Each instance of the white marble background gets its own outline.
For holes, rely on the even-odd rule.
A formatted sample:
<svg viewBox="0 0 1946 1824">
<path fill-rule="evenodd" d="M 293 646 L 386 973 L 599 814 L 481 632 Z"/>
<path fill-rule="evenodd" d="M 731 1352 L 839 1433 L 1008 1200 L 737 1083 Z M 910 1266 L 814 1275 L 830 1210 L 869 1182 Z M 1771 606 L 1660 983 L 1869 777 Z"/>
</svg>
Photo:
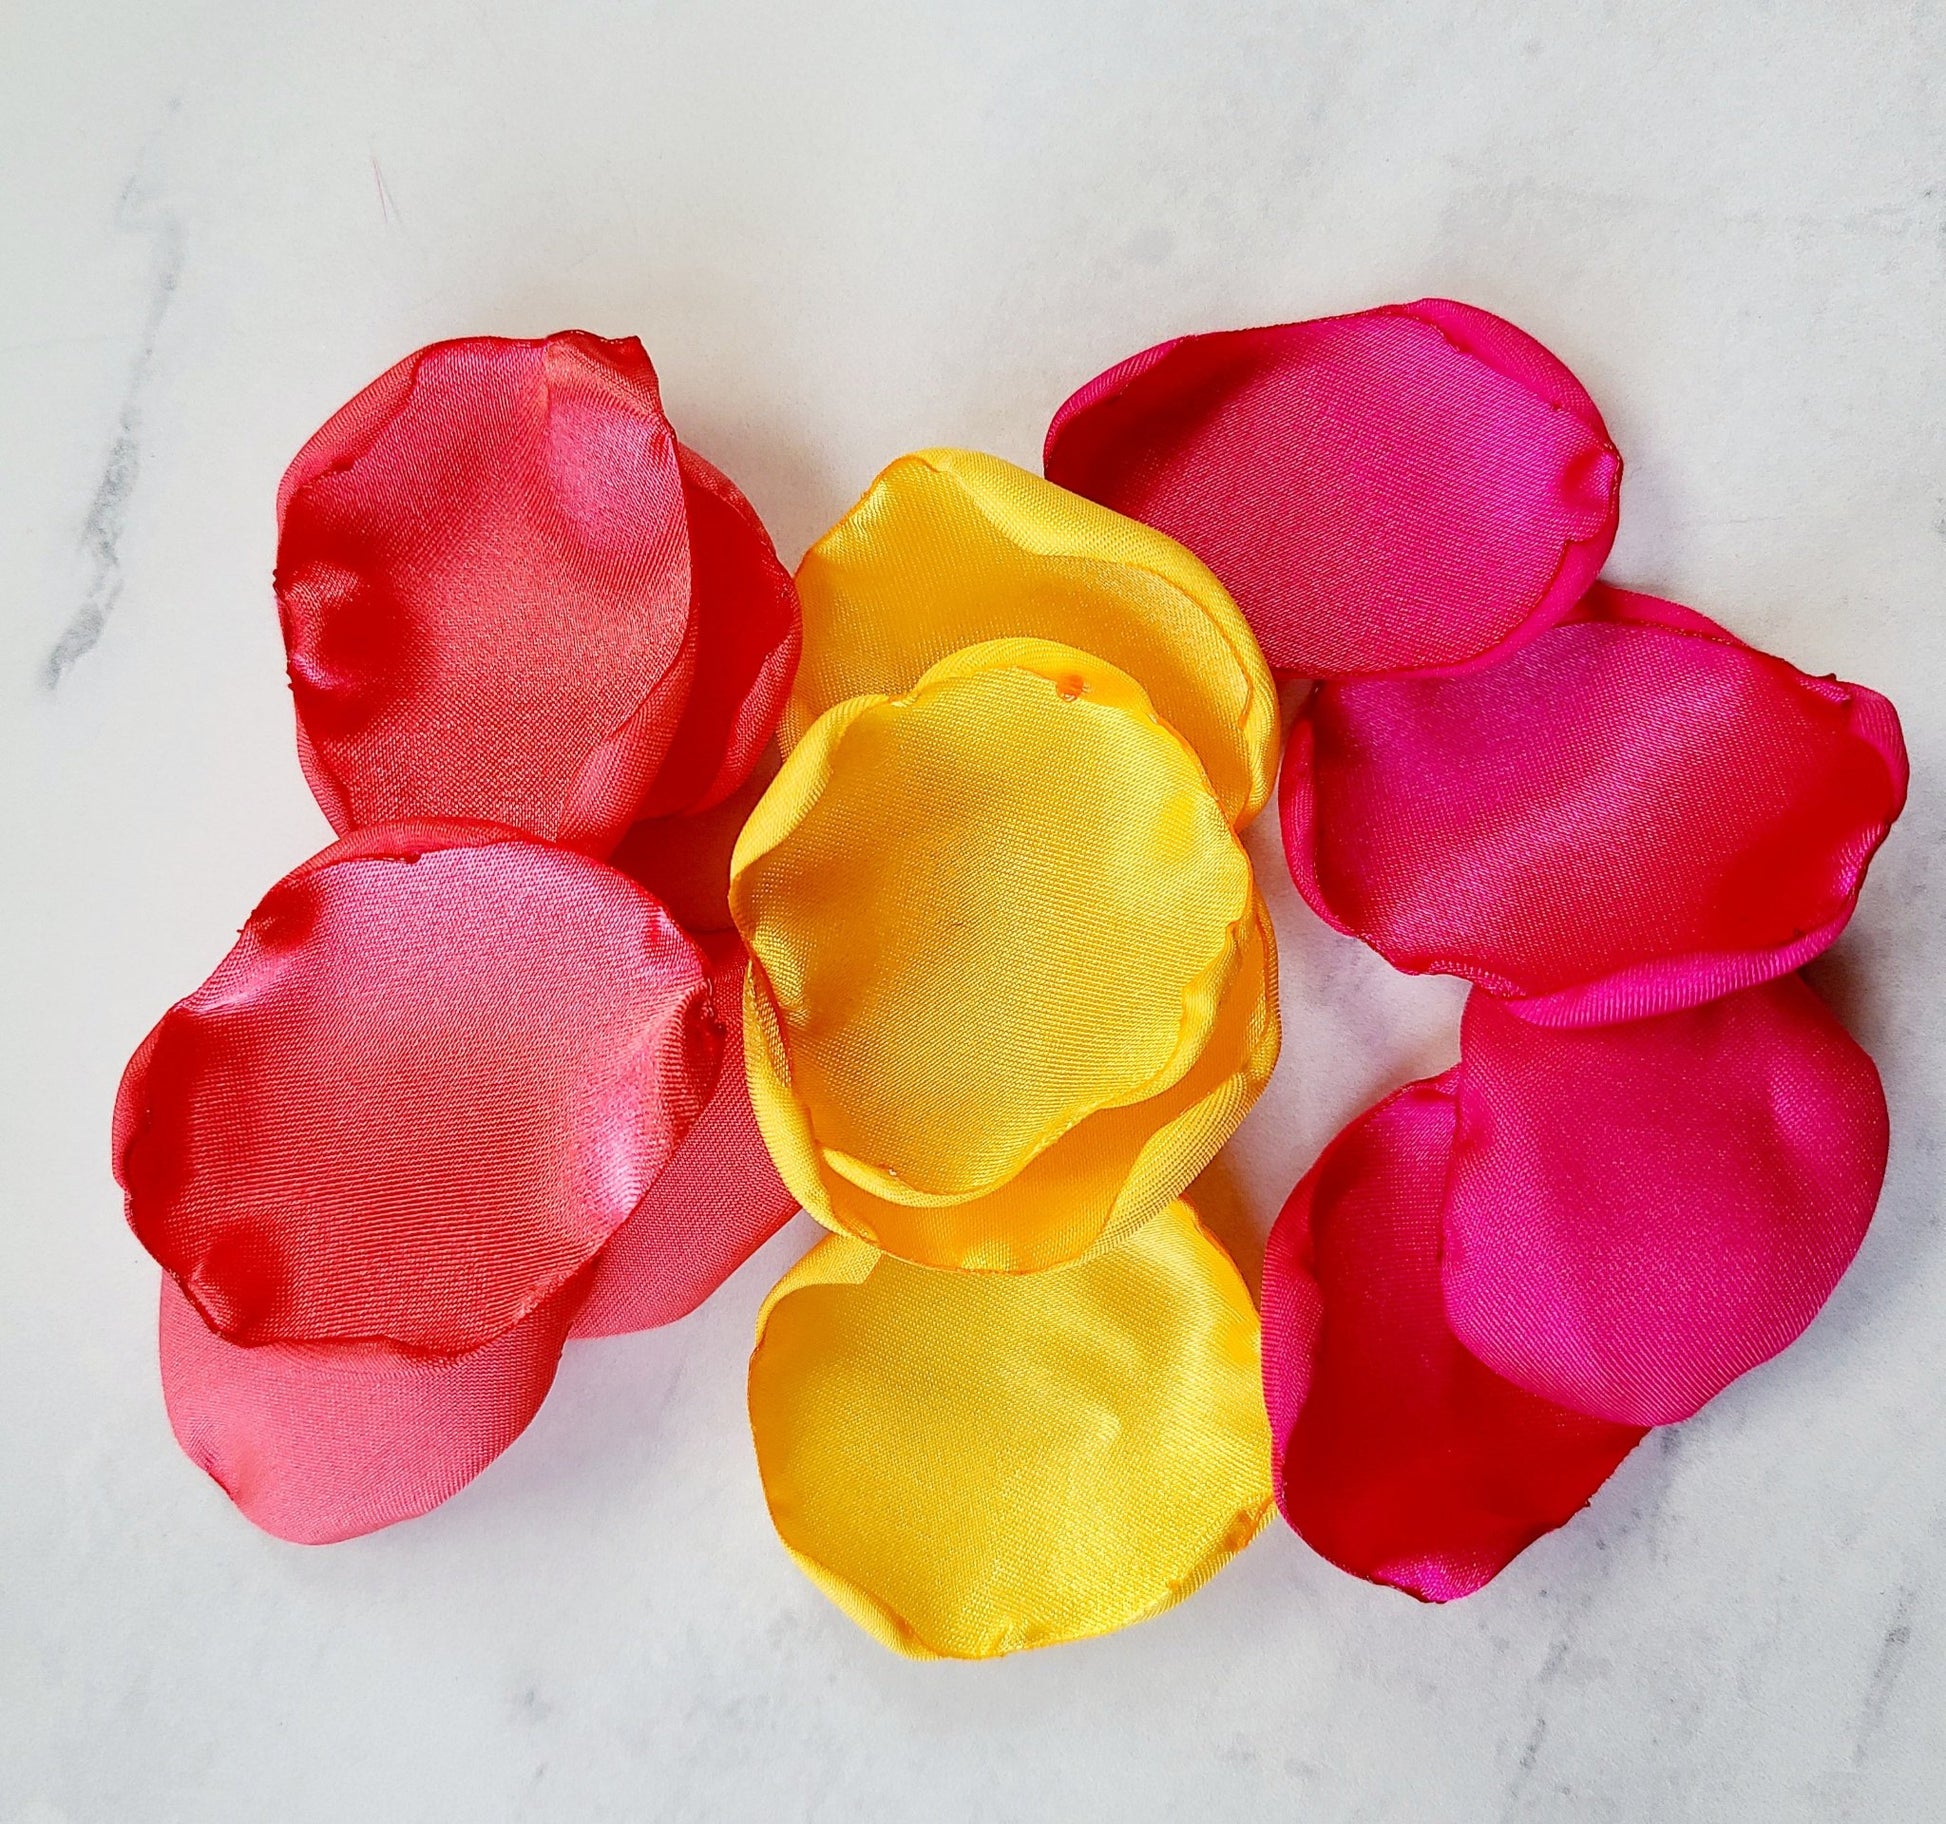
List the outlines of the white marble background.
<svg viewBox="0 0 1946 1824">
<path fill-rule="evenodd" d="M 0 1066 L 0 1824 L 823 1820 L 1924 1820 L 1946 1809 L 1946 1252 L 1940 1198 L 1946 581 L 1946 17 L 1910 1 L 960 0 L 958 4 L 717 0 L 7 1 L 0 5 Z M 1436 290 L 1505 312 L 1558 349 L 1596 393 L 1631 465 L 1612 576 L 1688 599 L 1757 642 L 1890 691 L 1906 717 L 1916 795 L 1823 982 L 1882 1063 L 1895 1112 L 1894 1166 L 1877 1223 L 1853 1272 L 1800 1346 L 1634 1456 L 1582 1517 L 1469 1601 L 1438 1611 L 1340 1576 L 1279 1527 L 1185 1607 L 1120 1637 L 981 1667 L 907 1665 L 846 1624 L 790 1567 L 766 1525 L 740 1405 L 755 1302 L 804 1237 L 783 1237 L 698 1316 L 658 1334 L 573 1348 L 542 1418 L 502 1462 L 439 1513 L 379 1537 L 312 1552 L 256 1535 L 172 1447 L 152 1367 L 154 1270 L 123 1228 L 106 1158 L 109 1102 L 121 1061 L 164 1004 L 202 979 L 261 890 L 327 834 L 298 777 L 268 584 L 277 475 L 326 412 L 410 347 L 461 332 L 642 334 L 684 435 L 744 483 L 792 558 L 893 454 L 930 442 L 971 443 L 1031 464 L 1054 404 L 1109 361 L 1173 332 L 1332 312 Z M 1382 1090 L 1452 1054 L 1456 993 L 1394 976 L 1275 887 L 1286 963 L 1286 1058 L 1238 1146 L 1238 1174 L 1260 1225 L 1331 1129 Z"/>
</svg>

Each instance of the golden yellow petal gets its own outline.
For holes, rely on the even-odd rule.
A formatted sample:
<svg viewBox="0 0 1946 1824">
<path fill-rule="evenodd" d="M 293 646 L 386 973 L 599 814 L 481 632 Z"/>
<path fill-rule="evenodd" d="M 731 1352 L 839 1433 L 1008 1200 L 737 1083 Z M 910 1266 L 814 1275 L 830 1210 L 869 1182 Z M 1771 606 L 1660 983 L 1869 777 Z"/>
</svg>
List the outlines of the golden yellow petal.
<svg viewBox="0 0 1946 1824">
<path fill-rule="evenodd" d="M 901 458 L 885 470 L 849 514 L 807 553 L 796 576 L 804 613 L 804 656 L 780 733 L 787 751 L 826 711 L 859 694 L 901 695 L 942 658 L 963 646 L 1010 636 L 1050 638 L 1096 654 L 1138 680 L 1163 716 L 1197 752 L 1228 819 L 1239 828 L 1263 806 L 1274 778 L 1279 731 L 1275 687 L 1256 640 L 1226 590 L 1194 556 L 1166 536 L 990 455 L 933 449 Z"/>
<path fill-rule="evenodd" d="M 998 1273 L 1035 1273 L 1115 1246 L 1167 1206 L 1211 1161 L 1240 1124 L 1274 1069 L 1280 1044 L 1274 939 L 1267 910 L 1259 898 L 1241 935 L 1241 958 L 1208 1041 L 1194 1066 L 1171 1090 L 1144 1103 L 1100 1111 L 1079 1124 L 988 1197 L 930 1209 L 891 1204 L 826 1169 L 793 1094 L 777 1016 L 759 970 L 746 977 L 744 1026 L 753 1108 L 781 1175 L 804 1207 L 825 1226 L 927 1264 Z"/>
<path fill-rule="evenodd" d="M 1193 1077 L 1255 944 L 1256 904 L 1248 863 L 1190 750 L 1154 713 L 1138 684 L 1096 657 L 1043 641 L 1009 639 L 950 654 L 901 699 L 855 698 L 819 721 L 794 751 L 744 829 L 732 865 L 731 907 L 752 953 L 753 1100 L 786 1179 L 817 1215 L 916 1261 L 1016 1271 L 1063 1261 L 1102 1238 L 1110 1213 L 997 1194 L 1104 1111 L 1147 1109 Z M 832 1203 L 863 1196 L 872 1214 L 848 1224 Z M 1144 1137 L 1172 1118 L 1168 1111 L 1132 1116 Z M 1182 1188 L 1200 1161 L 1154 1199 L 1146 1217 Z"/>
<path fill-rule="evenodd" d="M 886 1644 L 917 1657 L 982 1658 L 1107 1632 L 1151 1616 L 1193 1591 L 1254 1537 L 1270 1506 L 1269 1443 L 1259 1387 L 1259 1322 L 1236 1268 L 1180 1201 L 1122 1245 L 1062 1272 L 1013 1278 L 937 1272 L 911 1266 L 846 1237 L 823 1241 L 777 1285 L 761 1310 L 749 1378 L 750 1415 L 766 1497 L 781 1539 L 807 1573 L 858 1622 Z"/>
</svg>

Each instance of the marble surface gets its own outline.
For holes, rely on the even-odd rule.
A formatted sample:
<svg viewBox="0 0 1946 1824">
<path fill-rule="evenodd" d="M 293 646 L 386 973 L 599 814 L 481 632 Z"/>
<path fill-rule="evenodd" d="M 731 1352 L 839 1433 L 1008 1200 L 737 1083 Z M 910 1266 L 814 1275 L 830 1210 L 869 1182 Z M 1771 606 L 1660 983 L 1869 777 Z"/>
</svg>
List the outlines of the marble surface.
<svg viewBox="0 0 1946 1824">
<path fill-rule="evenodd" d="M 240 0 L 7 0 L 0 40 L 0 819 L 0 1061 L 0 1824 L 1008 1819 L 1923 1820 L 1946 1803 L 1946 1248 L 1941 1216 L 1946 516 L 1946 21 L 1938 4 L 1336 0 L 746 4 L 723 0 L 245 4 Z M 1890 691 L 1906 717 L 1916 794 L 1822 983 L 1882 1063 L 1895 1116 L 1892 1176 L 1858 1265 L 1800 1345 L 1631 1459 L 1583 1515 L 1471 1600 L 1440 1611 L 1342 1577 L 1278 1527 L 1185 1607 L 1117 1638 L 978 1667 L 907 1665 L 853 1630 L 791 1567 L 766 1524 L 740 1406 L 754 1306 L 805 1236 L 783 1236 L 697 1316 L 660 1333 L 573 1348 L 542 1418 L 498 1466 L 429 1519 L 323 1552 L 259 1537 L 174 1450 L 153 1373 L 154 1270 L 124 1229 L 107 1167 L 107 1111 L 121 1061 L 165 1003 L 202 979 L 261 890 L 326 835 L 297 772 L 267 580 L 280 468 L 327 411 L 404 351 L 439 336 L 583 326 L 647 340 L 683 434 L 744 483 L 791 557 L 896 453 L 950 441 L 1031 462 L 1054 404 L 1113 358 L 1177 331 L 1317 314 L 1434 291 L 1505 312 L 1558 349 L 1596 393 L 1631 464 L 1613 577 L 1690 600 L 1760 644 Z M 1285 957 L 1286 1056 L 1233 1154 L 1238 1194 L 1259 1229 L 1330 1130 L 1382 1090 L 1453 1055 L 1457 993 L 1393 975 L 1299 906 L 1261 830 Z"/>
</svg>

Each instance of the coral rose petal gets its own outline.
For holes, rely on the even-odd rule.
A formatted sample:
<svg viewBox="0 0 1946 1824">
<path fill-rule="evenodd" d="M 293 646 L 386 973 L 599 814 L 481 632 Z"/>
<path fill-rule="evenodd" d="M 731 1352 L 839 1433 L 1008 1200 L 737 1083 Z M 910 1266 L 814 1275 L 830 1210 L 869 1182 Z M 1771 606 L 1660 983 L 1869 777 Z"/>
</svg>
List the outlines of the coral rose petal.
<svg viewBox="0 0 1946 1824">
<path fill-rule="evenodd" d="M 1007 640 L 969 648 L 938 664 L 903 698 L 858 697 L 819 721 L 797 747 L 746 827 L 733 860 L 732 908 L 753 954 L 753 1098 L 784 1177 L 819 1219 L 918 1263 L 1014 1272 L 1058 1264 L 1104 1238 L 1105 1216 L 1040 1199 L 1009 1201 L 1010 1221 L 996 1225 L 993 1198 L 1100 1111 L 1154 1106 L 1195 1072 L 1249 956 L 1257 906 L 1248 863 L 1196 759 L 1128 676 L 1090 655 L 1043 641 Z M 876 1200 L 876 1218 L 854 1225 L 829 1189 L 836 1179 Z"/>
<path fill-rule="evenodd" d="M 850 513 L 806 554 L 797 574 L 806 627 L 806 657 L 781 729 L 787 749 L 824 713 L 858 694 L 904 695 L 930 667 L 966 646 L 1014 637 L 1051 640 L 1090 652 L 1138 680 L 1159 713 L 1197 753 L 1231 822 L 1240 827 L 1267 801 L 1275 769 L 1279 726 L 1274 686 L 1254 638 L 1228 594 L 1203 565 L 1174 541 L 994 457 L 959 450 L 931 450 L 899 459 L 885 470 Z"/>
<path fill-rule="evenodd" d="M 306 776 L 338 830 L 418 817 L 487 819 L 604 854 L 644 806 L 666 761 L 676 773 L 662 796 L 675 809 L 726 790 L 763 742 L 789 673 L 797 627 L 786 581 L 749 507 L 711 468 L 678 447 L 641 344 L 570 332 L 531 342 L 478 338 L 434 345 L 401 362 L 336 414 L 295 458 L 281 488 L 277 582 Z"/>
<path fill-rule="evenodd" d="M 1203 559 L 1234 595 L 1278 673 L 1322 677 L 1466 664 L 1532 632 L 1570 609 L 1597 574 L 1615 534 L 1621 462 L 1590 398 L 1564 366 L 1524 332 L 1482 310 L 1438 299 L 1309 322 L 1181 338 L 1133 357 L 1081 388 L 1055 415 L 1045 447 L 1048 478 L 1170 534 Z"/>
<path fill-rule="evenodd" d="M 685 930 L 696 936 L 732 932 L 733 924 L 728 900 L 731 857 L 743 825 L 777 770 L 777 748 L 772 742 L 763 749 L 750 775 L 724 799 L 698 812 L 645 818 L 632 825 L 609 859 L 609 865 L 630 876 L 662 902 Z"/>
<path fill-rule="evenodd" d="M 573 1336 L 588 1337 L 625 1333 L 673 1321 L 694 1309 L 798 1211 L 798 1201 L 780 1179 L 754 1119 L 742 1056 L 741 1013 L 746 957 L 741 941 L 730 933 L 705 940 L 717 1012 L 725 1027 L 723 1061 L 713 1096 L 645 1197 L 600 1254 L 592 1271 L 590 1290 L 573 1323 Z"/>
<path fill-rule="evenodd" d="M 1876 692 L 1799 672 L 1679 606 L 1598 586 L 1573 616 L 1495 667 L 1446 678 L 1385 678 L 1326 684 L 1313 693 L 1291 735 L 1281 794 L 1287 852 L 1298 886 L 1318 913 L 1406 970 L 1458 973 L 1504 997 L 1526 1018 L 1556 1025 L 1598 1022 L 1674 1010 L 1789 972 L 1830 945 L 1850 917 L 1869 862 L 1904 802 L 1907 768 L 1895 712 Z"/>
<path fill-rule="evenodd" d="M 1444 1298 L 1455 1335 L 1489 1367 L 1541 1397 L 1624 1424 L 1678 1421 L 1796 1338 L 1822 1306 L 1861 1243 L 1884 1175 L 1888 1140 L 1886 1107 L 1874 1065 L 1800 978 L 1789 976 L 1689 1010 L 1590 1030 L 1539 1028 L 1476 990 L 1463 1020 L 1458 1127 L 1445 1216 Z"/>
<path fill-rule="evenodd" d="M 749 1383 L 750 1414 L 766 1496 L 782 1541 L 820 1587 L 881 1641 L 916 1657 L 982 1658 L 1107 1632 L 1153 1615 L 1189 1594 L 1254 1537 L 1270 1506 L 1255 1313 L 1235 1267 L 1180 1203 L 1120 1246 L 1060 1273 L 1015 1278 L 935 1272 L 909 1266 L 846 1237 L 823 1241 L 774 1290 L 761 1312 Z"/>
<path fill-rule="evenodd" d="M 802 641 L 796 589 L 749 502 L 723 474 L 689 449 L 677 447 L 690 533 L 697 645 L 694 674 L 681 722 L 641 814 L 654 818 L 704 811 L 728 797 L 749 777 L 777 727 L 796 672 Z"/>
<path fill-rule="evenodd" d="M 277 1537 L 299 1544 L 330 1544 L 418 1516 L 450 1497 L 495 1459 L 529 1423 L 551 1385 L 572 1310 L 582 1294 L 579 1281 L 550 1296 L 505 1334 L 466 1354 L 425 1356 L 376 1342 L 276 1343 L 245 1347 L 217 1336 L 166 1274 L 161 1285 L 160 1358 L 163 1393 L 172 1428 L 185 1454 L 219 1484 L 248 1520 Z"/>
<path fill-rule="evenodd" d="M 1642 1429 L 1584 1416 L 1527 1393 L 1483 1366 L 1456 1341 L 1447 1323 L 1440 1287 L 1441 1210 L 1454 1133 L 1453 1074 L 1410 1085 L 1347 1126 L 1294 1191 L 1269 1238 L 1264 1275 L 1264 1377 L 1279 1507 L 1293 1528 L 1320 1553 L 1352 1574 L 1437 1602 L 1465 1596 L 1491 1579 L 1531 1542 L 1576 1514 L 1644 1434 Z"/>
<path fill-rule="evenodd" d="M 715 1084 L 722 1042 L 703 956 L 652 897 L 606 866 L 487 825 L 398 825 L 349 837 L 296 870 L 268 894 L 211 980 L 165 1015 L 126 1071 L 116 1114 L 116 1161 L 132 1227 L 214 1331 L 234 1343 L 383 1339 L 411 1350 L 464 1354 L 500 1337 L 580 1273 L 637 1206 L 701 1111 Z"/>
</svg>

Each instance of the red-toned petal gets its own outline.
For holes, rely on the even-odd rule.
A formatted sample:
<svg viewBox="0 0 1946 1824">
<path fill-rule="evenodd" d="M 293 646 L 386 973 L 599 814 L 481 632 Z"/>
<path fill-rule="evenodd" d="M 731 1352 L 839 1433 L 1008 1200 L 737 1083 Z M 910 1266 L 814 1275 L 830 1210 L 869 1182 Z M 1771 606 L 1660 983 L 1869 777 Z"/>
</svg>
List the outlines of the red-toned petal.
<svg viewBox="0 0 1946 1824">
<path fill-rule="evenodd" d="M 661 793 L 671 808 L 703 803 L 733 785 L 774 724 L 796 652 L 795 598 L 749 505 L 707 464 L 678 447 L 641 344 L 569 332 L 529 343 L 483 338 L 434 345 L 408 358 L 349 403 L 298 454 L 279 493 L 278 588 L 306 775 L 338 830 L 414 817 L 484 818 L 604 854 L 646 803 L 666 762 L 677 775 Z"/>
<path fill-rule="evenodd" d="M 1279 1510 L 1314 1549 L 1353 1574 L 1438 1602 L 1463 1596 L 1482 1586 L 1537 1537 L 1571 1519 L 1640 1439 L 1643 1430 L 1583 1416 L 1524 1392 L 1481 1365 L 1453 1337 L 1442 1305 L 1439 1271 L 1441 1205 L 1455 1128 L 1453 1073 L 1408 1086 L 1343 1129 L 1294 1192 L 1269 1237 L 1264 1280 L 1264 1367 Z"/>
<path fill-rule="evenodd" d="M 159 1354 L 169 1421 L 184 1452 L 222 1486 L 247 1519 L 280 1539 L 326 1545 L 426 1513 L 478 1475 L 527 1426 L 551 1385 L 570 1317 L 583 1289 L 579 1281 L 548 1298 L 504 1335 L 466 1354 L 424 1356 L 376 1342 L 235 1344 L 213 1333 L 171 1278 L 163 1276 Z"/>
<path fill-rule="evenodd" d="M 1656 1424 L 1685 1418 L 1739 1376 L 1789 1345 L 1822 1306 L 1861 1243 L 1883 1179 L 1888 1139 L 1885 1103 L 1873 1063 L 1799 977 L 1789 976 L 1694 1009 L 1584 1031 L 1538 1028 L 1476 991 L 1463 1019 L 1457 1131 L 1445 1216 L 1444 1298 L 1455 1335 L 1489 1367 L 1539 1396 L 1621 1423 Z"/>
<path fill-rule="evenodd" d="M 239 1343 L 383 1339 L 409 1349 L 461 1354 L 499 1338 L 580 1272 L 631 1214 L 713 1092 L 722 1040 L 702 955 L 650 895 L 606 866 L 490 826 L 447 824 L 361 831 L 301 866 L 268 894 L 209 983 L 167 1013 L 125 1073 L 116 1116 L 116 1164 L 132 1227 L 219 1336 Z"/>
<path fill-rule="evenodd" d="M 602 1252 L 594 1268 L 592 1287 L 574 1322 L 572 1335 L 589 1337 L 625 1333 L 674 1321 L 694 1309 L 798 1211 L 797 1199 L 784 1187 L 755 1123 L 743 1061 L 741 1034 L 742 982 L 747 958 L 741 941 L 732 932 L 706 940 L 716 1005 L 725 1029 L 723 1062 L 713 1097 L 647 1195 Z"/>
<path fill-rule="evenodd" d="M 776 745 L 766 744 L 748 777 L 720 802 L 693 814 L 646 818 L 632 825 L 611 857 L 609 864 L 638 882 L 663 902 L 684 929 L 695 935 L 732 932 L 733 924 L 728 902 L 730 860 L 747 817 L 780 767 Z"/>
<path fill-rule="evenodd" d="M 1463 665 L 1503 650 L 1569 611 L 1597 574 L 1615 535 L 1621 463 L 1592 401 L 1567 369 L 1532 338 L 1488 312 L 1434 298 L 1343 317 L 1179 339 L 1136 356 L 1084 386 L 1056 412 L 1044 450 L 1048 479 L 1167 532 L 1205 561 L 1238 601 L 1277 672 L 1320 677 Z"/>
<path fill-rule="evenodd" d="M 691 450 L 679 447 L 678 456 L 689 522 L 696 602 L 697 661 L 682 722 L 640 816 L 651 819 L 704 811 L 728 797 L 749 777 L 776 729 L 795 674 L 801 645 L 801 620 L 795 586 L 749 502 L 724 475 Z"/>
<path fill-rule="evenodd" d="M 1903 805 L 1908 770 L 1895 711 L 1866 688 L 1806 676 L 1677 605 L 1597 586 L 1568 622 L 1542 633 L 1503 663 L 1459 676 L 1339 681 L 1314 691 L 1291 734 L 1280 791 L 1288 858 L 1299 888 L 1317 912 L 1408 971 L 1457 973 L 1506 998 L 1526 1018 L 1550 1024 L 1593 1023 L 1673 1010 L 1789 972 L 1828 947 L 1849 919 L 1870 860 Z"/>
</svg>

